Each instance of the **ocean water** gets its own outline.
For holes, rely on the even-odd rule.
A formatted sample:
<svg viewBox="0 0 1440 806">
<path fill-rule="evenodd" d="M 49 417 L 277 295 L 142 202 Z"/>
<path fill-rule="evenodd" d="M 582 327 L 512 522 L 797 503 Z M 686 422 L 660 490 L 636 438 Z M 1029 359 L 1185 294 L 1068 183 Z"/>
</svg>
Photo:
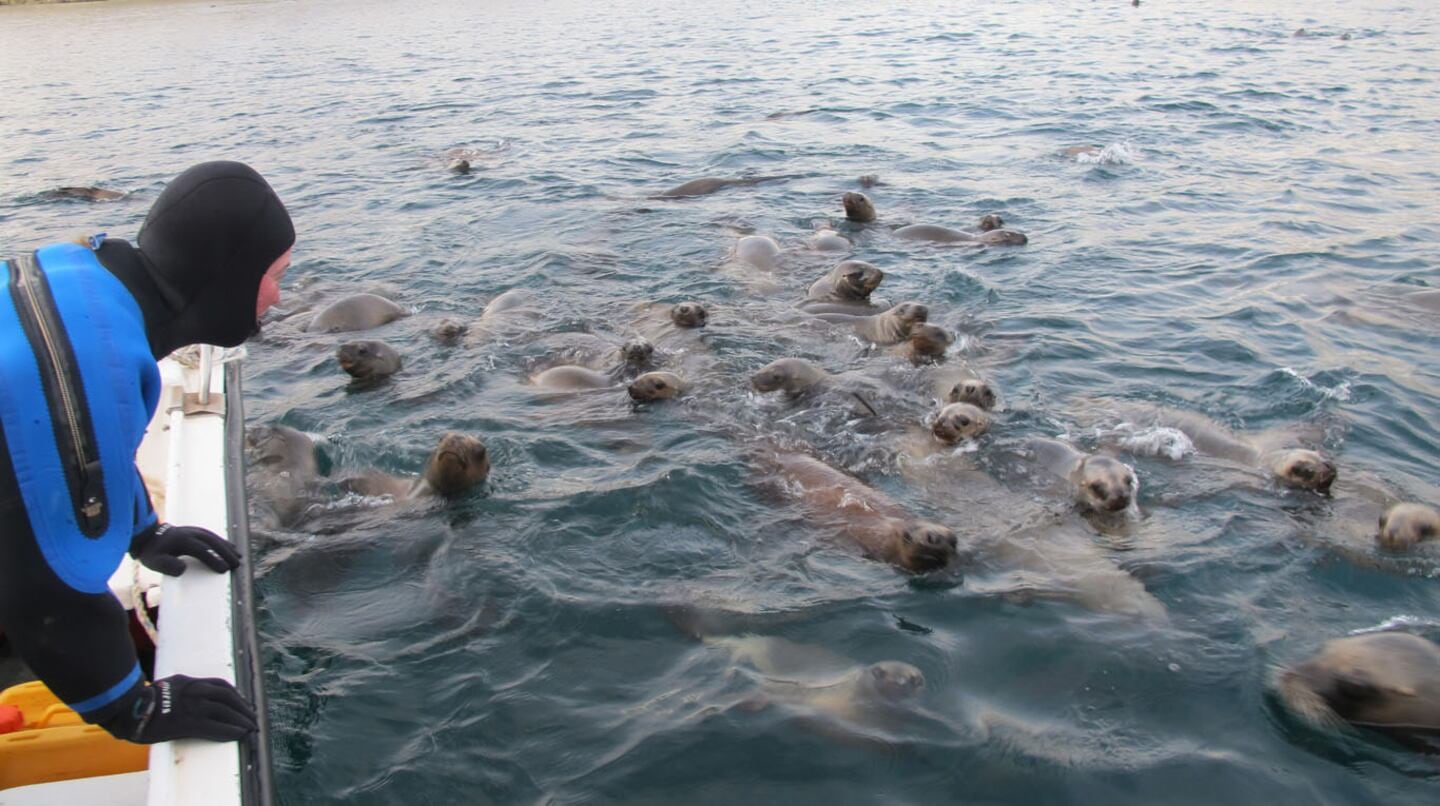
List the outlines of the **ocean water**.
<svg viewBox="0 0 1440 806">
<path fill-rule="evenodd" d="M 276 778 L 281 803 L 1434 803 L 1436 763 L 1371 734 L 1317 730 L 1286 715 L 1269 692 L 1272 669 L 1312 654 L 1327 639 L 1386 626 L 1440 638 L 1440 554 L 1382 555 L 1371 544 L 1378 495 L 1440 504 L 1440 312 L 1423 292 L 1440 287 L 1439 13 L 1418 1 L 959 3 L 532 3 L 447 0 L 183 1 L 0 8 L 0 242 L 12 251 L 95 230 L 131 238 L 163 183 L 192 162 L 225 157 L 255 164 L 285 198 L 300 233 L 281 308 L 248 348 L 245 376 L 248 421 L 291 425 L 317 436 L 331 479 L 373 468 L 414 475 L 442 431 L 464 430 L 487 441 L 495 467 L 483 491 L 447 505 L 385 506 L 322 488 L 307 519 L 283 526 L 252 501 Z M 949 359 L 988 374 L 1002 394 L 990 433 L 958 453 L 907 467 L 898 448 L 932 409 L 920 369 L 794 311 L 806 287 L 837 260 L 804 249 L 809 232 L 837 225 L 887 277 L 876 296 L 922 301 L 958 339 Z M 917 579 L 862 557 L 767 480 L 754 458 L 776 444 L 810 451 L 957 532 L 974 557 L 960 573 Z M 541 396 L 525 380 L 578 331 L 616 340 L 639 328 L 645 304 L 690 299 L 711 308 L 703 339 L 669 355 L 695 387 L 671 404 L 634 406 L 621 389 Z M 1137 405 L 1183 408 L 1245 433 L 1285 431 L 1334 457 L 1341 474 L 1330 498 L 1278 489 L 1254 471 L 1195 455 L 1181 435 L 1122 416 Z M 1060 435 L 1089 450 L 1110 444 L 1140 477 L 1139 509 L 1113 524 L 1083 520 L 1021 450 L 1030 437 Z M 404 371 L 379 388 L 353 389 L 332 358 L 341 337 L 303 333 L 305 312 L 354 289 L 385 292 L 414 313 L 373 333 L 405 355 Z M 765 398 L 747 390 L 749 373 L 787 354 L 893 386 L 877 418 Z M 924 673 L 924 692 L 898 712 L 849 707 L 814 688 L 800 701 L 744 645 L 798 658 L 799 677 L 813 685 L 857 664 L 902 660 Z M 489 298 L 515 287 L 538 295 L 541 311 L 470 345 L 439 347 L 426 333 L 443 316 L 474 321 Z M 892 226 L 923 221 L 965 228 L 992 211 L 1031 239 L 1021 248 L 939 247 L 894 239 Z M 683 201 L 649 197 L 702 175 L 785 177 Z M 728 260 L 737 238 L 772 235 L 786 250 L 769 277 Z M 846 224 L 838 198 L 872 173 L 879 223 Z M 55 200 L 44 191 L 81 184 L 127 191 L 116 203 Z M 455 147 L 475 151 L 470 175 L 448 174 L 443 153 Z"/>
</svg>

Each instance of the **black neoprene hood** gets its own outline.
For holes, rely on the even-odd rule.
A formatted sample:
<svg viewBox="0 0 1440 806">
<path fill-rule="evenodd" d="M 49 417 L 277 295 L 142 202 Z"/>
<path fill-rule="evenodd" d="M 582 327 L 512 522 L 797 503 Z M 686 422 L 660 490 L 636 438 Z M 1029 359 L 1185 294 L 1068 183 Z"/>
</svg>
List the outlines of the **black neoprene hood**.
<svg viewBox="0 0 1440 806">
<path fill-rule="evenodd" d="M 158 355 L 185 344 L 202 343 L 228 347 L 239 345 L 257 331 L 255 308 L 261 279 L 271 264 L 295 243 L 295 232 L 288 211 L 268 183 L 253 169 L 240 162 L 218 161 L 199 164 L 184 171 L 165 188 L 150 210 L 136 240 L 145 271 L 163 305 L 164 314 L 154 311 L 155 305 L 145 305 L 147 330 Z"/>
</svg>

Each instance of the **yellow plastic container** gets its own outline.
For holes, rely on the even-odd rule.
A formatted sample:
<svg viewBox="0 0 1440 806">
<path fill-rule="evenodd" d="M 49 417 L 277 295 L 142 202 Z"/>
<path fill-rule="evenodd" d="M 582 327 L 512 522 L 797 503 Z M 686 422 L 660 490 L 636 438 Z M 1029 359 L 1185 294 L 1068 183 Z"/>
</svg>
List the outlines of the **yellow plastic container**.
<svg viewBox="0 0 1440 806">
<path fill-rule="evenodd" d="M 0 693 L 0 705 L 15 705 L 25 717 L 25 729 L 0 735 L 0 789 L 35 784 L 144 770 L 148 765 L 149 747 L 116 739 L 97 726 L 85 724 L 78 714 L 61 703 L 40 681 L 16 685 Z"/>
</svg>

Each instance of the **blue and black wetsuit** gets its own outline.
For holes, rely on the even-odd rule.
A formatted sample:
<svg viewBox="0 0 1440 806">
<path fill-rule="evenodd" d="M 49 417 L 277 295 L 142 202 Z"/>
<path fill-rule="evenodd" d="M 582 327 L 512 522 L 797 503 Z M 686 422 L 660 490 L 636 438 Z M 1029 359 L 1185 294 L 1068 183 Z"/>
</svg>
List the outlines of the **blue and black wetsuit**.
<svg viewBox="0 0 1440 806">
<path fill-rule="evenodd" d="M 255 302 L 263 273 L 295 240 L 289 215 L 267 182 L 241 163 L 215 162 L 190 168 L 166 188 L 148 214 L 136 246 L 117 239 L 92 239 L 91 247 L 59 243 L 0 262 L 0 627 L 32 670 L 68 705 L 119 737 L 151 740 L 140 707 L 151 707 L 122 606 L 108 590 L 108 580 L 137 535 L 156 535 L 156 517 L 133 461 L 157 402 L 160 382 L 156 358 L 191 343 L 237 346 L 256 331 Z"/>
</svg>

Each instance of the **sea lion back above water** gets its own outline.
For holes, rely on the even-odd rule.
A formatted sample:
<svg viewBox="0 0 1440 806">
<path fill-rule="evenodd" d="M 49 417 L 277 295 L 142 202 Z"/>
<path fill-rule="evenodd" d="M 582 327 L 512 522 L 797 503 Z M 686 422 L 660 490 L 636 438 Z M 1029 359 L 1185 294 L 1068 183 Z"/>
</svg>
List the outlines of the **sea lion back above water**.
<svg viewBox="0 0 1440 806">
<path fill-rule="evenodd" d="M 782 358 L 770 363 L 752 375 L 751 382 L 756 391 L 763 393 L 782 391 L 793 396 L 802 394 L 826 382 L 831 376 L 828 372 L 802 359 L 794 358 Z"/>
<path fill-rule="evenodd" d="M 768 271 L 775 269 L 781 250 L 779 244 L 773 239 L 767 236 L 755 235 L 749 235 L 741 238 L 737 241 L 734 251 L 734 256 L 739 261 Z"/>
<path fill-rule="evenodd" d="M 752 186 L 765 182 L 774 181 L 790 178 L 786 176 L 761 176 L 746 178 L 729 178 L 705 177 L 689 181 L 665 191 L 652 198 L 665 198 L 669 199 L 694 197 L 710 194 L 726 188 Z"/>
<path fill-rule="evenodd" d="M 310 321 L 304 329 L 308 332 L 325 333 L 353 331 L 371 329 L 409 315 L 408 311 L 390 300 L 374 294 L 363 293 L 345 297 L 327 306 Z"/>
</svg>

